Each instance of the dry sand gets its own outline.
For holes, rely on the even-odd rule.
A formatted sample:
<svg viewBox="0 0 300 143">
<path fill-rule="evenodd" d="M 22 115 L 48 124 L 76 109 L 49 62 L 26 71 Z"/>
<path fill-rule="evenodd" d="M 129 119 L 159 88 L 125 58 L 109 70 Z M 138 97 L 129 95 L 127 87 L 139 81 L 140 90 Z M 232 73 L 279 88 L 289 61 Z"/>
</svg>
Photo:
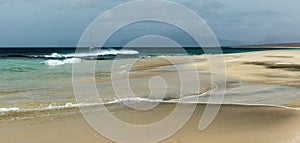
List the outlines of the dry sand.
<svg viewBox="0 0 300 143">
<path fill-rule="evenodd" d="M 236 77 L 243 81 L 250 82 L 263 83 L 284 85 L 291 86 L 300 87 L 300 50 L 276 50 L 272 51 L 267 51 L 255 52 L 232 54 L 228 54 L 224 55 L 224 58 L 226 66 L 227 75 L 230 76 Z M 199 69 L 209 71 L 210 68 L 208 62 L 201 62 L 196 64 Z M 205 56 L 196 56 L 195 58 L 205 59 Z"/>
<path fill-rule="evenodd" d="M 185 126 L 177 133 L 163 142 L 170 143 L 208 143 L 251 143 L 255 142 L 262 143 L 295 143 L 299 142 L 300 132 L 299 122 L 300 120 L 300 112 L 289 109 L 273 107 L 223 105 L 217 117 L 207 129 L 203 131 L 199 131 L 198 128 L 199 121 L 205 105 L 199 104 L 191 118 Z M 0 123 L 0 142 L 7 143 L 53 143 L 57 142 L 62 143 L 81 143 L 85 142 L 90 143 L 110 143 L 111 141 L 100 135 L 90 127 L 80 114 L 75 114 L 70 116 L 59 118 L 54 117 L 40 118 L 22 121 L 13 121 L 5 123 Z M 124 109 L 115 111 L 113 114 L 122 120 L 132 123 L 151 122 L 160 119 L 162 114 L 165 115 L 169 114 L 169 109 L 176 105 L 170 104 L 162 104 L 154 110 L 145 112 L 137 111 L 130 109 Z M 148 118 L 150 114 L 152 118 Z"/>
</svg>

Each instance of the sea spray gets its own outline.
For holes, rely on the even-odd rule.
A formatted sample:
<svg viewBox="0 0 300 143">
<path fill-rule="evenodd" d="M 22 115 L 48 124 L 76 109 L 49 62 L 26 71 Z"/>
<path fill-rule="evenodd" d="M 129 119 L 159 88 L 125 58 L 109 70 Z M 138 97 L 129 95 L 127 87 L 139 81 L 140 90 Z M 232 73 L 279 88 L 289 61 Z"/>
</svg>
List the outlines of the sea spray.
<svg viewBox="0 0 300 143">
<path fill-rule="evenodd" d="M 96 56 L 114 55 L 135 55 L 139 54 L 139 52 L 134 50 L 121 50 L 109 49 L 107 50 L 98 50 L 90 52 L 80 53 L 64 54 L 53 53 L 50 55 L 46 55 L 43 57 L 47 58 L 51 58 L 53 59 L 58 58 L 56 59 L 65 58 L 80 58 Z"/>
<path fill-rule="evenodd" d="M 81 59 L 77 58 L 69 58 L 71 59 L 59 60 L 48 60 L 44 62 L 46 65 L 51 66 L 58 66 L 66 64 L 75 64 L 81 62 Z"/>
</svg>

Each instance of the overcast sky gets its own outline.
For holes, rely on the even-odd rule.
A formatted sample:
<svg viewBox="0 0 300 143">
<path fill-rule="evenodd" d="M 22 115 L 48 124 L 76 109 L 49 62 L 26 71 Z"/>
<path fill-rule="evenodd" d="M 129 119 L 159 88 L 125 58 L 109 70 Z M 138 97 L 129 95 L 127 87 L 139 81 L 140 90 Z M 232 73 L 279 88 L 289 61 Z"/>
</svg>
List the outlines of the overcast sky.
<svg viewBox="0 0 300 143">
<path fill-rule="evenodd" d="M 123 0 L 0 0 L 0 46 L 75 46 L 84 31 L 91 22 L 98 16 L 105 11 L 126 1 Z M 177 0 L 177 1 L 198 13 L 209 25 L 215 33 L 218 39 L 225 44 L 240 44 L 241 42 L 246 44 L 265 43 L 300 42 L 300 12 L 299 8 L 300 4 L 300 0 L 208 0 Z M 130 30 L 124 30 L 123 34 L 115 39 L 112 43 L 118 44 L 127 39 L 133 37 Z M 183 36 L 171 28 L 161 28 L 160 32 L 166 35 L 175 35 L 179 37 Z"/>
</svg>

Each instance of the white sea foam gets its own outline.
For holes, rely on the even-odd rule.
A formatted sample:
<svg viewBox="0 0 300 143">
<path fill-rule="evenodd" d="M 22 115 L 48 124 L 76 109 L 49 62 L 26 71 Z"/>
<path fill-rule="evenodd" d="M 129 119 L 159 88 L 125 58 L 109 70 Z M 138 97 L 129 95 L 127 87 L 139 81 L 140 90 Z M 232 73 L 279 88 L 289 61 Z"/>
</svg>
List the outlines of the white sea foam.
<svg viewBox="0 0 300 143">
<path fill-rule="evenodd" d="M 16 107 L 13 107 L 9 108 L 0 108 L 0 112 L 5 112 L 16 111 L 20 111 L 21 109 Z"/>
<path fill-rule="evenodd" d="M 44 57 L 51 58 L 62 58 L 63 56 L 63 55 L 56 53 L 52 53 L 51 55 L 47 55 Z"/>
<path fill-rule="evenodd" d="M 73 58 L 69 59 L 66 59 L 62 61 L 66 64 L 71 64 L 80 63 L 81 61 L 81 59 L 77 58 Z"/>
<path fill-rule="evenodd" d="M 67 57 L 78 57 L 76 58 L 82 57 L 97 56 L 113 55 L 132 55 L 139 54 L 139 52 L 134 50 L 117 50 L 112 49 L 108 50 L 100 50 L 92 52 L 87 53 L 83 53 L 67 54 L 62 56 L 69 58 Z"/>
<path fill-rule="evenodd" d="M 86 57 L 97 56 L 114 55 L 134 55 L 139 54 L 139 52 L 134 50 L 120 50 L 111 49 L 107 50 L 98 50 L 91 52 L 82 53 L 68 54 L 64 54 L 52 53 L 51 55 L 47 55 L 44 57 L 49 58 L 81 58 Z"/>
<path fill-rule="evenodd" d="M 7 108 L 0 108 L 0 113 L 16 112 L 20 112 L 37 111 L 42 111 L 54 109 L 62 109 L 67 108 L 82 107 L 89 106 L 102 105 L 99 103 L 67 103 L 64 105 L 59 105 L 51 104 L 45 107 L 26 108 L 11 107 Z"/>
<path fill-rule="evenodd" d="M 174 104 L 183 103 L 190 103 L 197 104 L 195 103 L 202 104 L 220 104 L 218 103 L 196 102 L 192 102 L 184 100 L 177 99 L 173 100 L 152 99 L 150 99 L 137 97 L 133 97 L 131 98 L 115 99 L 115 100 L 103 103 L 67 103 L 64 105 L 57 105 L 54 103 L 44 107 L 37 107 L 29 109 L 28 108 L 24 109 L 16 107 L 4 108 L 0 108 L 0 113 L 5 114 L 11 112 L 17 112 L 44 111 L 55 109 L 62 109 L 73 108 L 86 107 L 102 105 L 106 105 L 122 103 L 131 103 L 144 102 L 163 103 L 176 103 Z M 295 108 L 288 107 L 279 105 L 259 104 L 254 104 L 236 103 L 224 102 L 223 105 L 232 105 L 249 106 L 253 106 L 272 107 L 283 108 L 292 110 L 296 110 L 299 111 L 299 109 Z"/>
<path fill-rule="evenodd" d="M 48 60 L 44 62 L 46 65 L 51 66 L 58 66 L 66 64 L 75 64 L 81 62 L 81 59 L 77 58 L 69 58 L 71 59 L 57 60 Z"/>
<path fill-rule="evenodd" d="M 57 60 L 48 60 L 44 62 L 46 65 L 51 66 L 57 66 L 65 64 L 62 62 L 64 61 Z"/>
<path fill-rule="evenodd" d="M 64 105 L 55 105 L 51 104 L 47 107 L 41 110 L 54 109 L 61 109 L 65 108 L 80 107 L 88 106 L 101 105 L 98 103 L 67 103 Z"/>
<path fill-rule="evenodd" d="M 110 49 L 112 50 L 100 50 L 98 54 L 99 55 L 123 55 L 121 54 L 126 55 L 132 55 L 139 54 L 139 52 L 134 50 L 116 50 Z"/>
<path fill-rule="evenodd" d="M 129 98 L 119 99 L 115 99 L 115 100 L 103 103 L 67 103 L 64 105 L 58 105 L 54 103 L 44 107 L 25 108 L 12 107 L 6 108 L 0 108 L 0 113 L 16 112 L 20 112 L 37 111 L 43 111 L 55 109 L 75 108 L 84 107 L 94 106 L 101 105 L 107 105 L 111 104 L 124 103 L 128 102 L 129 103 L 145 101 L 150 102 L 162 102 L 162 100 L 152 100 L 144 98 L 136 97 L 134 98 Z"/>
</svg>

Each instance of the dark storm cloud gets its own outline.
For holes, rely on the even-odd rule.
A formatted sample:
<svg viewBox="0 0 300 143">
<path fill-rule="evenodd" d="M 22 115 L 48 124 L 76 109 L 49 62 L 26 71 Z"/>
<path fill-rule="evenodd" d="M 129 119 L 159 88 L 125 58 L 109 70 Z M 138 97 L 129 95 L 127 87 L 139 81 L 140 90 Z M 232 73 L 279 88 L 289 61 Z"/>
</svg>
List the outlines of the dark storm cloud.
<svg viewBox="0 0 300 143">
<path fill-rule="evenodd" d="M 98 16 L 105 11 L 126 1 L 120 0 L 0 0 L 0 46 L 74 46 L 87 26 Z M 283 42 L 296 41 L 300 34 L 298 31 L 300 23 L 300 12 L 298 7 L 300 4 L 300 0 L 288 0 L 284 1 L 264 0 L 240 1 L 242 0 L 176 0 L 180 3 L 193 10 L 197 13 L 210 25 L 212 29 L 219 38 L 229 41 L 244 41 L 247 43 L 254 43 L 264 41 L 272 42 L 281 41 Z M 172 33 L 172 31 L 167 31 L 162 28 L 161 33 Z M 129 37 L 131 33 L 124 33 L 124 37 Z M 113 22 L 108 19 L 107 24 L 113 24 Z M 147 29 L 140 26 L 140 30 Z M 187 20 L 192 23 L 194 20 Z M 185 19 L 177 19 L 180 21 Z M 121 41 L 124 39 L 118 39 Z"/>
</svg>

